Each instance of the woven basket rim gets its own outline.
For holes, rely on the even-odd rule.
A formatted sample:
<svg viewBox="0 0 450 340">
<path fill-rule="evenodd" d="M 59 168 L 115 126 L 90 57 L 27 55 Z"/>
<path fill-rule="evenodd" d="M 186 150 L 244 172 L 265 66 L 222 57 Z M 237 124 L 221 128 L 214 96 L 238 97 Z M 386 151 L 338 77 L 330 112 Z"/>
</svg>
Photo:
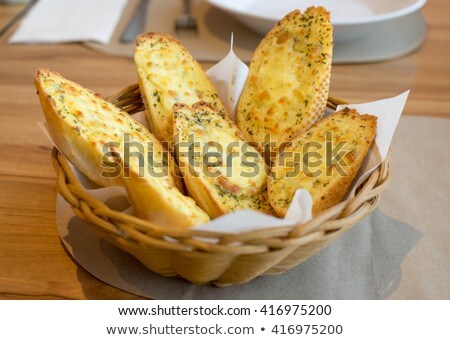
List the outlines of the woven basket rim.
<svg viewBox="0 0 450 340">
<path fill-rule="evenodd" d="M 305 244 L 323 238 L 334 237 L 346 230 L 358 222 L 377 207 L 381 192 L 387 188 L 390 178 L 389 155 L 358 188 L 354 193 L 341 202 L 317 215 L 311 220 L 305 223 L 288 227 L 274 227 L 248 232 L 233 234 L 211 231 L 203 231 L 184 228 L 162 226 L 112 209 L 105 204 L 89 194 L 82 186 L 66 158 L 58 149 L 54 148 L 52 152 L 52 159 L 54 168 L 57 175 L 57 190 L 71 206 L 75 213 L 84 220 L 95 226 L 100 233 L 108 236 L 118 242 L 131 243 L 143 248 L 147 245 L 169 250 L 196 252 L 194 251 L 222 254 L 257 254 Z M 131 114 L 142 110 L 143 106 L 138 89 L 138 85 L 134 84 L 124 89 L 117 95 L 109 98 L 109 100 Z M 337 105 L 347 103 L 342 100 L 330 97 L 327 106 L 335 109 Z M 203 240 L 204 237 L 217 239 L 218 243 L 213 243 Z"/>
</svg>

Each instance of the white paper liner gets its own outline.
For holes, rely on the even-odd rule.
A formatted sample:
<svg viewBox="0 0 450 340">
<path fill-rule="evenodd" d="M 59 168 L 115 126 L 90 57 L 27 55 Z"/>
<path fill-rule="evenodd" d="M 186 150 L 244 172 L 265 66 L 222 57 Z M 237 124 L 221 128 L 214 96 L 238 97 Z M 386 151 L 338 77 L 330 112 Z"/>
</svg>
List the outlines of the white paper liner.
<svg viewBox="0 0 450 340">
<path fill-rule="evenodd" d="M 230 213 L 215 219 L 208 223 L 192 227 L 196 230 L 209 231 L 217 231 L 234 234 L 275 227 L 287 227 L 304 223 L 312 219 L 312 197 L 306 189 L 299 189 L 295 194 L 284 219 L 271 216 L 255 211 L 243 210 Z M 355 181 L 354 189 L 367 178 L 373 171 L 386 157 L 391 144 L 392 138 L 408 96 L 409 91 L 398 96 L 374 102 L 354 105 L 339 106 L 338 110 L 344 107 L 355 108 L 362 114 L 370 114 L 378 117 L 377 126 L 376 144 L 370 149 L 367 156 Z M 248 67 L 236 56 L 231 47 L 229 55 L 206 72 L 216 87 L 219 95 L 228 110 L 229 115 L 234 121 L 236 106 L 248 74 Z M 94 189 L 88 185 L 89 194 L 104 202 L 115 196 L 127 195 L 123 187 L 115 187 Z M 147 126 L 143 113 L 138 113 L 132 117 Z M 85 176 L 74 168 L 82 183 L 89 183 Z M 132 213 L 132 209 L 127 209 L 124 213 Z"/>
<path fill-rule="evenodd" d="M 210 78 L 214 84 L 219 95 L 224 104 L 228 114 L 234 122 L 236 118 L 236 109 L 239 98 L 244 86 L 249 70 L 246 64 L 237 57 L 233 50 L 233 34 L 231 37 L 231 44 L 230 51 L 227 56 L 209 69 L 206 73 Z"/>
</svg>

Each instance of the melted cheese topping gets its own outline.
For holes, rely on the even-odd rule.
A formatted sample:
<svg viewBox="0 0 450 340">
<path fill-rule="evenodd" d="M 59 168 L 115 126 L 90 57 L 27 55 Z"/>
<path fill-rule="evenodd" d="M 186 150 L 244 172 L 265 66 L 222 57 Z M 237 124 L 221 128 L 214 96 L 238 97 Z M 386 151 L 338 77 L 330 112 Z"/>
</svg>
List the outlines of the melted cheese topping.
<svg viewBox="0 0 450 340">
<path fill-rule="evenodd" d="M 226 212 L 246 208 L 265 211 L 271 214 L 271 209 L 268 203 L 266 187 L 267 179 L 266 166 L 264 161 L 256 149 L 241 139 L 239 130 L 223 113 L 217 112 L 208 105 L 202 104 L 192 109 L 185 105 L 174 109 L 174 120 L 178 135 L 178 142 L 180 146 L 178 150 L 178 161 L 181 172 L 185 174 L 189 171 L 194 171 L 193 176 L 198 176 L 199 185 L 205 185 L 210 193 Z"/>
<path fill-rule="evenodd" d="M 251 63 L 249 75 L 240 100 L 237 113 L 238 125 L 248 140 L 260 143 L 264 142 L 264 136 L 269 133 L 277 145 L 290 140 L 309 128 L 315 121 L 321 118 L 325 110 L 326 100 L 328 92 L 332 54 L 332 28 L 329 18 L 329 14 L 322 8 L 308 8 L 303 16 L 298 10 L 288 14 L 264 39 L 256 51 Z"/>
<path fill-rule="evenodd" d="M 236 137 L 239 133 L 231 121 L 220 114 L 205 107 L 193 112 L 188 110 L 180 110 L 176 112 L 177 116 L 175 120 L 182 141 L 187 142 L 194 141 L 195 160 L 198 165 L 195 170 L 203 173 L 207 181 L 212 185 L 222 182 L 225 189 L 233 187 L 236 194 L 254 194 L 260 191 L 262 187 L 266 184 L 267 176 L 265 169 L 265 163 L 257 150 L 244 141 Z M 185 149 L 183 155 L 188 156 Z M 206 174 L 216 174 L 211 177 Z M 254 173 L 254 176 L 249 176 Z"/>
<path fill-rule="evenodd" d="M 130 116 L 99 96 L 83 88 L 75 86 L 71 83 L 53 77 L 44 79 L 43 84 L 50 99 L 60 117 L 75 130 L 80 138 L 90 141 L 92 147 L 97 149 L 100 154 L 105 152 L 104 148 L 106 143 L 113 143 L 123 154 L 126 141 L 139 144 L 141 149 L 130 144 L 130 153 L 140 151 L 148 158 L 144 161 L 150 173 L 167 174 L 160 177 L 169 184 L 173 186 L 173 181 L 169 175 L 168 164 L 169 159 L 162 146 L 141 124 L 134 120 Z M 135 169 L 139 169 L 139 161 L 137 157 L 130 157 L 130 165 Z"/>
<path fill-rule="evenodd" d="M 137 41 L 135 59 L 145 104 L 149 115 L 149 124 L 153 129 L 156 136 L 159 140 L 171 141 L 173 136 L 173 119 L 172 108 L 175 103 L 183 103 L 190 105 L 200 101 L 205 101 L 218 110 L 224 110 L 224 106 L 220 100 L 213 85 L 200 66 L 179 42 L 168 36 L 154 33 L 141 35 Z"/>
<path fill-rule="evenodd" d="M 338 201 L 344 197 L 360 166 L 370 146 L 375 135 L 376 123 L 376 118 L 368 115 L 361 116 L 354 110 L 345 110 L 338 112 L 314 125 L 308 132 L 292 142 L 277 158 L 269 178 L 269 196 L 271 204 L 280 216 L 285 214 L 296 190 L 302 188 L 307 190 L 311 193 L 315 207 L 315 212 L 319 212 L 316 207 L 331 194 Z"/>
</svg>

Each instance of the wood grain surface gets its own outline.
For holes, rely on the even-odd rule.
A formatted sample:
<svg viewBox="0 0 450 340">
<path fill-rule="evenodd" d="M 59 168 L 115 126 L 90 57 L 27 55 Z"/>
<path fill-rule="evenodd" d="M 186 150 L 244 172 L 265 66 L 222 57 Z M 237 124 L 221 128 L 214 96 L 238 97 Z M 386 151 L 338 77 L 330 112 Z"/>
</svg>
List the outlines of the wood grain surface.
<svg viewBox="0 0 450 340">
<path fill-rule="evenodd" d="M 115 93 L 127 85 L 137 81 L 133 60 L 99 54 L 79 44 L 37 45 L 9 45 L 7 41 L 10 31 L 0 38 L 0 272 L 0 299 L 133 299 L 138 297 L 114 288 L 96 279 L 75 263 L 61 245 L 55 224 L 55 176 L 51 165 L 49 144 L 35 123 L 43 118 L 33 82 L 35 70 L 42 66 L 50 68 L 106 96 Z M 446 0 L 429 0 L 423 11 L 429 26 L 427 41 L 421 49 L 408 57 L 388 62 L 360 65 L 340 65 L 333 68 L 331 84 L 331 95 L 353 102 L 370 101 L 397 95 L 407 89 L 412 90 L 404 115 L 423 115 L 450 118 L 450 2 Z M 0 27 L 4 25 L 20 10 L 21 6 L 0 6 Z"/>
</svg>

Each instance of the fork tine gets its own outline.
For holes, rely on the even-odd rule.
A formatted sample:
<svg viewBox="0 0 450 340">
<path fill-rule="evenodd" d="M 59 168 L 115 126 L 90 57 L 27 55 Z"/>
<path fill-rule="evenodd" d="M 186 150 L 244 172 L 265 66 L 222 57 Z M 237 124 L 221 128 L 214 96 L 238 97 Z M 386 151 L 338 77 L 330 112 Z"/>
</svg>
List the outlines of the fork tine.
<svg viewBox="0 0 450 340">
<path fill-rule="evenodd" d="M 197 30 L 197 26 L 196 19 L 192 16 L 191 11 L 191 7 L 192 1 L 190 0 L 183 0 L 183 14 L 176 18 L 175 21 L 175 29 L 178 33 L 179 30 Z"/>
</svg>

